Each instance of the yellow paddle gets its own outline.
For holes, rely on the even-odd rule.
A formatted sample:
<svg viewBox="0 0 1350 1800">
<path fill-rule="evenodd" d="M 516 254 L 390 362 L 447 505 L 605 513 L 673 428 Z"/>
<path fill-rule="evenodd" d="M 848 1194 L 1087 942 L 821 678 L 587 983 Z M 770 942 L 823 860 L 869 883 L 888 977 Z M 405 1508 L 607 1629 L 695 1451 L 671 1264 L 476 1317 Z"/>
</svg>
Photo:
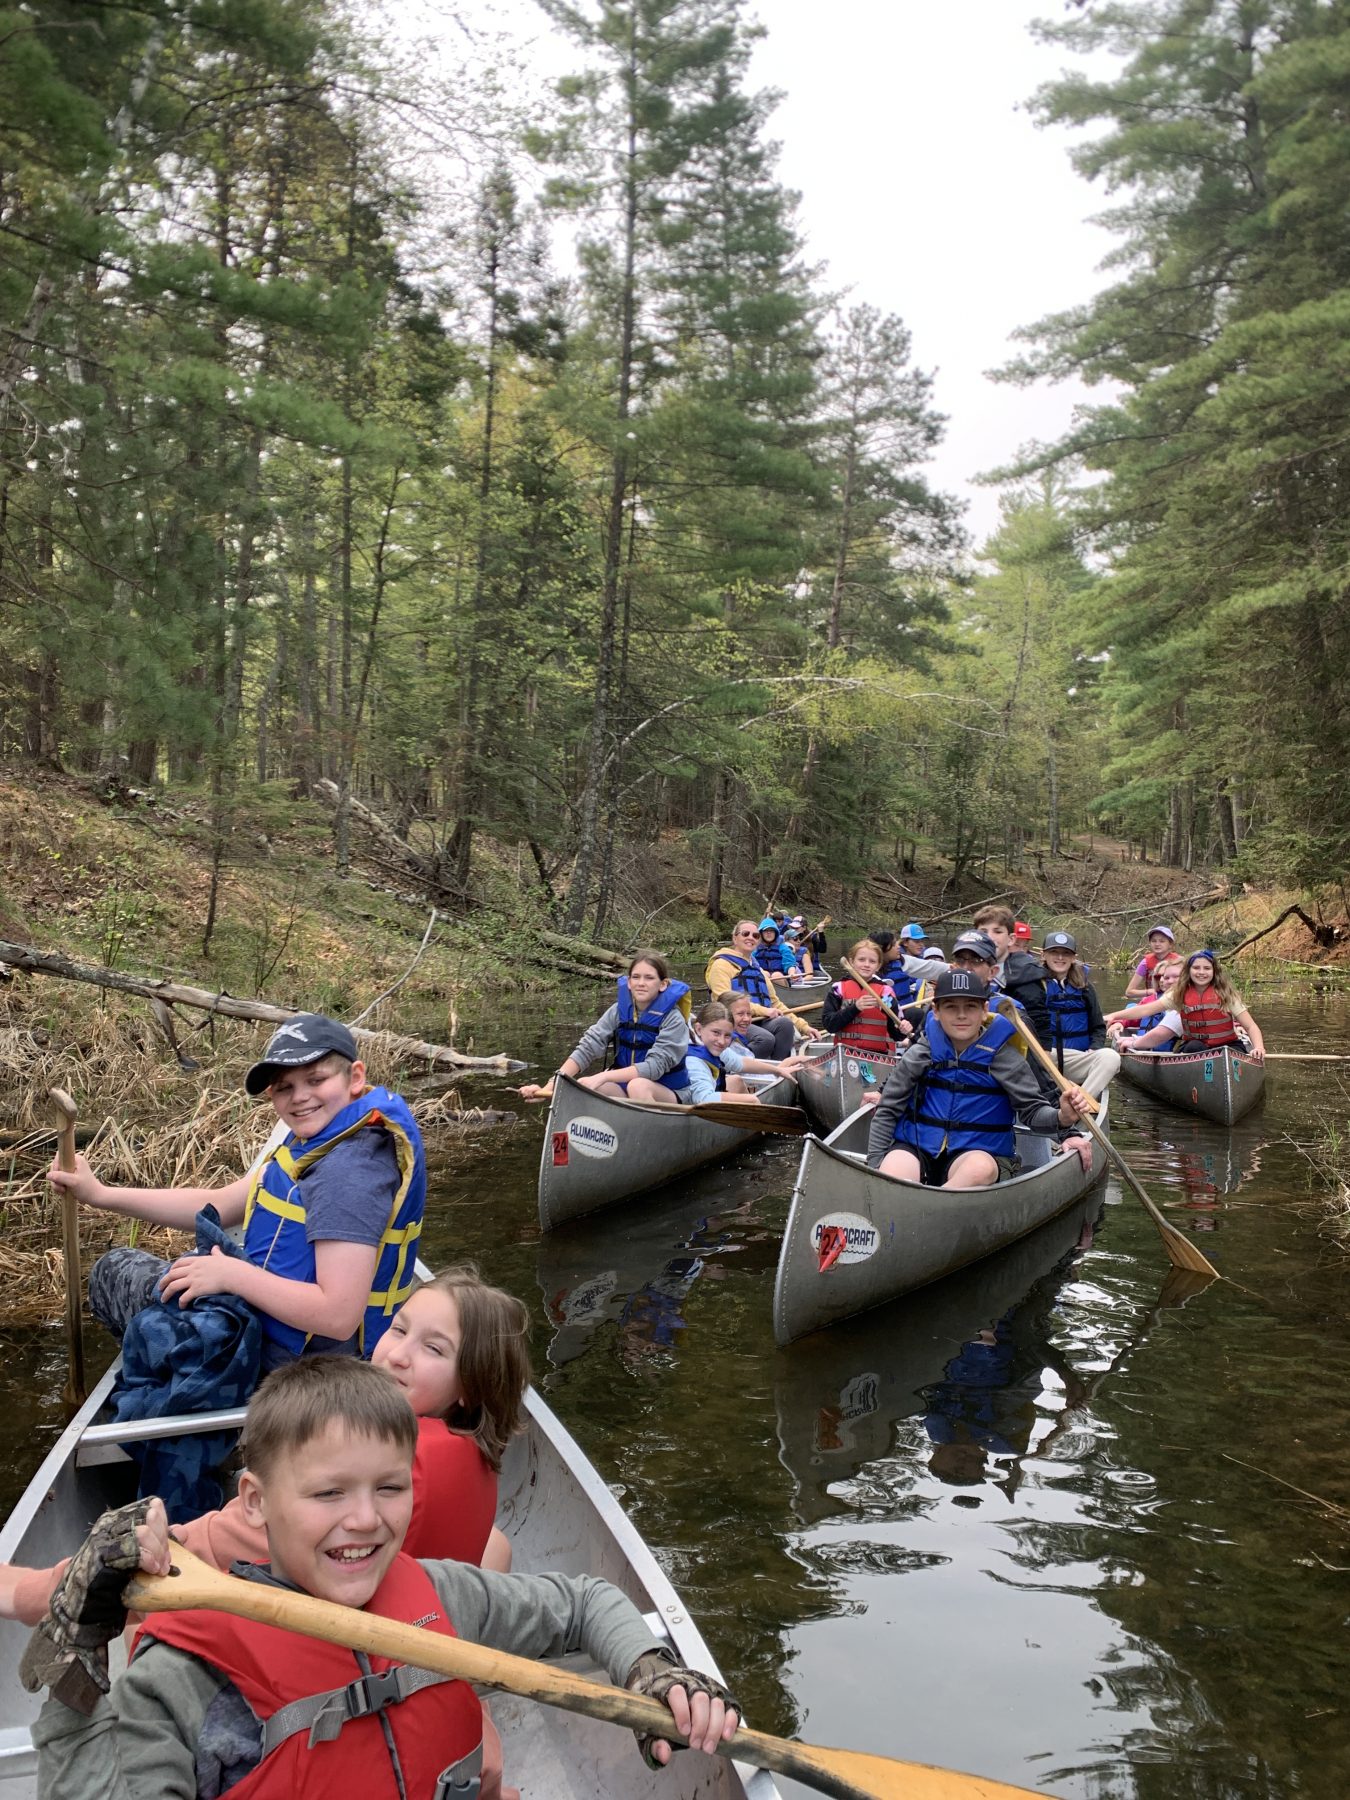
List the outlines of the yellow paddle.
<svg viewBox="0 0 1350 1800">
<path fill-rule="evenodd" d="M 1084 1114 L 1079 1121 L 1101 1146 L 1147 1211 L 1160 1235 L 1169 1258 L 1174 1267 L 1187 1270 L 1217 1279 L 1219 1272 L 1188 1237 L 1170 1224 L 1149 1196 L 1121 1154 L 1088 1114 Z M 998 1001 L 997 1010 L 1010 1020 L 1033 1056 L 1048 1072 L 1062 1090 L 1072 1086 L 1040 1043 L 1022 1013 L 1005 997 Z"/>
<path fill-rule="evenodd" d="M 380 1656 L 549 1704 L 643 1733 L 654 1733 L 678 1743 L 669 1710 L 658 1702 L 523 1658 L 288 1590 L 264 1586 L 217 1571 L 176 1544 L 174 1571 L 165 1577 L 137 1573 L 122 1595 L 129 1610 L 145 1613 L 205 1608 L 276 1626 L 370 1655 Z M 794 1777 L 822 1792 L 852 1800 L 1025 1800 L 1030 1791 L 989 1780 L 870 1754 L 816 1747 L 742 1728 L 719 1748 L 719 1754 Z"/>
</svg>

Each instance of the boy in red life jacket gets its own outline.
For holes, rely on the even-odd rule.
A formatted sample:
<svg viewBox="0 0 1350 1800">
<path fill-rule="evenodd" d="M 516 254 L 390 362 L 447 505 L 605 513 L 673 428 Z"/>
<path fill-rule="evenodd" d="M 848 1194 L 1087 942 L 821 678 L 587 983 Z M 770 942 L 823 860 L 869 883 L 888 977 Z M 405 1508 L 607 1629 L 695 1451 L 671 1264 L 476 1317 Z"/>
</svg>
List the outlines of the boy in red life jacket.
<svg viewBox="0 0 1350 1800">
<path fill-rule="evenodd" d="M 223 1226 L 244 1225 L 244 1256 L 187 1255 L 170 1265 L 144 1251 L 120 1246 L 98 1260 L 90 1274 L 90 1309 L 119 1339 L 134 1316 L 161 1298 L 185 1308 L 206 1294 L 238 1295 L 256 1311 L 263 1327 L 262 1371 L 305 1353 L 329 1350 L 368 1356 L 412 1287 L 426 1191 L 425 1161 L 420 1134 L 405 1101 L 385 1088 L 370 1088 L 353 1033 L 338 1020 L 302 1013 L 279 1027 L 244 1082 L 254 1098 L 267 1094 L 289 1135 L 256 1172 L 220 1188 L 139 1189 L 107 1187 L 80 1155 L 70 1175 L 54 1164 L 48 1178 L 89 1206 L 190 1232 L 201 1209 L 213 1205 Z"/>
<path fill-rule="evenodd" d="M 173 1555 L 162 1505 L 151 1499 L 103 1516 L 73 1560 L 25 1654 L 20 1672 L 28 1690 L 51 1689 L 34 1728 L 41 1791 L 73 1800 L 138 1800 L 229 1793 L 237 1800 L 320 1800 L 346 1792 L 371 1800 L 436 1800 L 447 1793 L 476 1794 L 483 1716 L 471 1687 L 210 1610 L 153 1615 L 136 1639 L 127 1669 L 108 1690 L 107 1644 L 126 1622 L 119 1595 L 131 1570 L 167 1574 Z M 240 1496 L 249 1517 L 267 1531 L 269 1565 L 238 1566 L 235 1573 L 523 1656 L 539 1657 L 583 1650 L 631 1689 L 667 1699 L 676 1731 L 704 1751 L 735 1734 L 739 1712 L 720 1683 L 675 1667 L 622 1592 L 597 1578 L 494 1573 L 462 1563 L 414 1560 L 400 1550 L 411 1512 L 411 1467 L 418 1426 L 407 1401 L 384 1371 L 352 1359 L 317 1357 L 294 1362 L 271 1376 L 249 1405 Z M 672 1747 L 661 1739 L 643 1747 L 653 1764 L 665 1764 Z"/>
</svg>

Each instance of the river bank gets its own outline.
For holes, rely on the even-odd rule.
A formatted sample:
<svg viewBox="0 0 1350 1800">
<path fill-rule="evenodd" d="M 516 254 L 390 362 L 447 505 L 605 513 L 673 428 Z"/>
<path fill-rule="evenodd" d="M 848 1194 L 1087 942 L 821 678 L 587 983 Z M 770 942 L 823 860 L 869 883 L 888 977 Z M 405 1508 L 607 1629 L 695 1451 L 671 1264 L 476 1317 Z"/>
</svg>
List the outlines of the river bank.
<svg viewBox="0 0 1350 1800">
<path fill-rule="evenodd" d="M 613 960 L 550 933 L 547 900 L 532 869 L 498 858 L 475 865 L 475 904 L 429 926 L 428 902 L 391 878 L 382 846 L 355 833 L 352 873 L 333 874 L 328 810 L 267 788 L 242 799 L 209 944 L 202 948 L 213 853 L 203 795 L 191 792 L 142 795 L 65 775 L 0 777 L 0 939 L 58 950 L 95 968 L 186 981 L 204 989 L 353 1017 L 402 980 L 367 1023 L 474 1054 L 517 1053 L 502 1016 L 570 993 L 589 966 L 580 1013 L 606 1002 Z M 242 1095 L 241 1078 L 271 1027 L 178 1009 L 172 1046 L 145 999 L 14 970 L 0 982 L 0 1147 L 6 1179 L 0 1318 L 46 1316 L 59 1301 L 62 1279 L 43 1171 L 50 1151 L 43 1097 L 51 1084 L 72 1090 L 101 1165 L 115 1181 L 206 1184 L 233 1178 L 259 1136 L 256 1110 Z M 1266 927 L 1294 897 L 1253 888 L 1219 896 L 1214 877 L 1130 861 L 1119 846 L 1099 839 L 1077 842 L 1057 861 L 1034 855 L 1025 871 L 990 869 L 955 893 L 949 869 L 879 872 L 865 889 L 815 892 L 813 912 L 832 912 L 835 948 L 874 923 L 920 917 L 940 940 L 986 898 L 1004 897 L 1039 930 L 1067 924 L 1091 943 L 1094 961 L 1124 967 L 1154 915 L 1172 921 L 1183 944 L 1231 946 Z M 694 982 L 720 933 L 702 913 L 696 851 L 675 838 L 647 848 L 609 935 L 615 952 L 653 939 Z M 509 1129 L 515 1110 L 500 1076 L 432 1074 L 376 1047 L 373 1071 L 407 1090 L 428 1135 L 445 1156 L 469 1162 L 490 1151 L 489 1132 Z M 1346 979 L 1346 935 L 1328 910 L 1332 944 L 1320 946 L 1295 915 L 1242 956 L 1243 983 L 1337 987 Z M 728 892 L 728 909 L 758 914 L 764 895 Z M 90 1255 L 108 1246 L 107 1224 L 90 1229 Z M 1339 1168 L 1346 1135 L 1332 1131 L 1327 1150 Z"/>
</svg>

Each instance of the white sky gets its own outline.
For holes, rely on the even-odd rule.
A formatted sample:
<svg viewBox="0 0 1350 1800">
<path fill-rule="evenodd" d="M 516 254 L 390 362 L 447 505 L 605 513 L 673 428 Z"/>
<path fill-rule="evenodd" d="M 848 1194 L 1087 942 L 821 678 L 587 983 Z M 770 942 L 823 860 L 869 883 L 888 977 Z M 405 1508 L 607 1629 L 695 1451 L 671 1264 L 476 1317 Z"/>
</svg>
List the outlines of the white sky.
<svg viewBox="0 0 1350 1800">
<path fill-rule="evenodd" d="M 754 84 L 785 92 L 770 128 L 781 144 L 780 178 L 799 193 L 809 261 L 826 263 L 825 285 L 902 317 L 912 332 L 915 362 L 937 374 L 936 402 L 949 419 L 946 438 L 928 471 L 935 486 L 966 498 L 976 542 L 998 523 L 998 493 L 971 485 L 975 474 L 1006 462 L 1027 440 L 1052 440 L 1064 430 L 1083 391 L 1066 385 L 1025 390 L 991 384 L 984 372 L 1014 355 L 1013 330 L 1085 300 L 1103 283 L 1096 269 L 1112 242 L 1086 219 L 1104 204 L 1102 193 L 1079 179 L 1068 163 L 1069 133 L 1037 130 L 1024 105 L 1036 88 L 1070 63 L 1066 52 L 1034 42 L 1027 28 L 1032 18 L 1064 15 L 1063 0 L 772 0 L 758 0 L 757 12 L 769 35 L 755 50 Z M 523 61 L 545 78 L 582 66 L 582 55 L 529 0 L 458 0 L 458 13 L 526 44 Z M 460 60 L 459 34 L 443 26 L 448 62 Z"/>
</svg>

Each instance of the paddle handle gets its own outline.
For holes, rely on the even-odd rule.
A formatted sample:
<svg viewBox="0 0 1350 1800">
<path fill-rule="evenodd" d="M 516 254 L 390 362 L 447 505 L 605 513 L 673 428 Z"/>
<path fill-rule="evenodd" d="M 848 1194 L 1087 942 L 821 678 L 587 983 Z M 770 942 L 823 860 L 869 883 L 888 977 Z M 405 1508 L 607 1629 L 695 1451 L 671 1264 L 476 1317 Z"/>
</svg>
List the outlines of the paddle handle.
<svg viewBox="0 0 1350 1800">
<path fill-rule="evenodd" d="M 73 1192 L 62 1190 L 61 1199 L 63 1255 L 65 1278 L 65 1313 L 68 1344 L 68 1370 L 64 1396 L 67 1406 L 74 1408 L 82 1403 L 86 1395 L 81 1313 L 82 1295 L 78 1200 Z M 77 1111 L 73 1098 L 63 1089 L 54 1087 L 48 1090 L 48 1098 L 59 1119 L 58 1155 L 61 1169 L 68 1174 L 76 1171 L 75 1127 Z"/>
<path fill-rule="evenodd" d="M 899 1013 L 888 1000 L 879 995 L 874 995 L 884 1014 L 894 1023 L 898 1025 L 903 1022 Z M 841 965 L 857 984 L 867 992 L 871 992 L 870 983 L 861 977 L 846 957 L 841 956 Z"/>
<path fill-rule="evenodd" d="M 174 1572 L 166 1576 L 135 1574 L 122 1596 L 129 1610 L 145 1613 L 206 1608 L 293 1631 L 330 1643 L 526 1697 L 678 1744 L 682 1741 L 668 1709 L 658 1702 L 511 1654 L 284 1589 L 271 1588 L 219 1572 L 176 1544 Z M 718 1745 L 718 1754 L 794 1776 L 826 1793 L 861 1800 L 1009 1800 L 1028 1791 L 891 1759 L 803 1744 L 742 1728 Z"/>
</svg>

